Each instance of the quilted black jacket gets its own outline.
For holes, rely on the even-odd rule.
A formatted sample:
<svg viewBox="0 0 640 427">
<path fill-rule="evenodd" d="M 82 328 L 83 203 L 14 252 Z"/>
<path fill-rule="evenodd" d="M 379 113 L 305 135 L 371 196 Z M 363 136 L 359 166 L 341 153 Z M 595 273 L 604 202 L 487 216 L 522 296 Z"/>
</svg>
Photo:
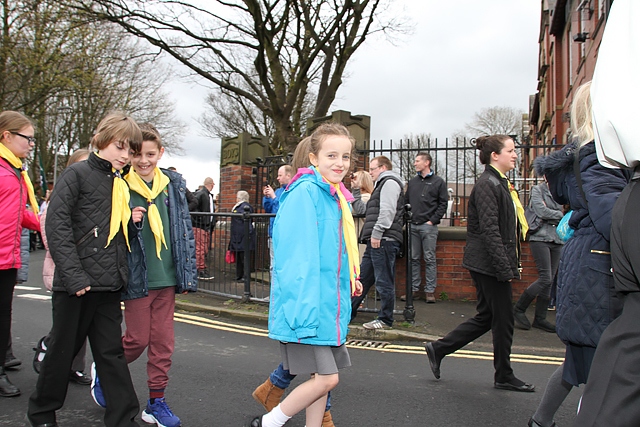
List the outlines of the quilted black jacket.
<svg viewBox="0 0 640 427">
<path fill-rule="evenodd" d="M 47 212 L 46 223 L 46 233 L 51 255 L 56 266 L 53 282 L 53 291 L 66 291 L 70 296 L 90 285 L 92 292 L 110 292 L 121 291 L 126 285 L 128 277 L 127 253 L 128 249 L 122 231 L 117 234 L 106 248 L 105 247 L 109 233 L 112 201 L 113 176 L 111 163 L 92 153 L 87 161 L 75 163 L 64 171 L 58 179 L 53 190 Z M 135 227 L 129 226 L 129 239 L 136 235 Z"/>
<path fill-rule="evenodd" d="M 492 166 L 486 166 L 485 171 L 477 181 L 470 195 L 467 231 L 467 240 L 463 260 L 463 266 L 469 270 L 495 277 L 500 281 L 508 281 L 515 278 L 519 278 L 519 269 L 518 252 L 519 248 L 518 229 L 514 205 L 505 178 L 501 178 L 498 172 Z"/>
</svg>

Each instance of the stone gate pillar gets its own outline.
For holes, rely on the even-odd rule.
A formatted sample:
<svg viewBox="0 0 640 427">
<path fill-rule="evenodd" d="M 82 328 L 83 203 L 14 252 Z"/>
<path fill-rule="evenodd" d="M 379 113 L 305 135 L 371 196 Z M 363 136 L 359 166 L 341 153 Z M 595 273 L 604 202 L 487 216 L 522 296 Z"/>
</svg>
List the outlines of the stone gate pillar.
<svg viewBox="0 0 640 427">
<path fill-rule="evenodd" d="M 368 151 L 370 148 L 370 124 L 371 120 L 370 116 L 362 115 L 353 115 L 348 111 L 338 110 L 333 112 L 330 116 L 309 119 L 307 122 L 308 134 L 310 134 L 321 124 L 327 122 L 335 122 L 344 125 L 355 139 L 356 143 L 356 150 L 363 150 Z M 362 154 L 356 153 L 355 165 L 352 170 L 360 170 L 368 166 L 368 161 Z"/>
<path fill-rule="evenodd" d="M 230 212 L 236 201 L 236 193 L 241 190 L 247 191 L 250 196 L 250 203 L 252 203 L 256 196 L 256 176 L 253 170 L 257 163 L 256 160 L 258 157 L 265 158 L 268 154 L 268 142 L 266 137 L 256 137 L 244 132 L 235 137 L 231 137 L 223 138 L 221 148 L 220 181 L 219 185 L 220 191 L 218 199 L 218 208 L 220 212 Z"/>
</svg>

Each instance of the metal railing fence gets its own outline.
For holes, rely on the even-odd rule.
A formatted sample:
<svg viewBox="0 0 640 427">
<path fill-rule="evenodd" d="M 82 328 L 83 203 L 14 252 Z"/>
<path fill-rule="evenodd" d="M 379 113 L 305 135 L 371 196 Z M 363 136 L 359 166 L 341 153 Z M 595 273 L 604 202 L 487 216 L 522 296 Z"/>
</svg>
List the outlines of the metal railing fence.
<svg viewBox="0 0 640 427">
<path fill-rule="evenodd" d="M 211 246 L 205 258 L 208 271 L 211 278 L 206 280 L 198 279 L 198 290 L 218 296 L 249 302 L 267 303 L 269 298 L 271 278 L 270 269 L 270 257 L 268 243 L 268 233 L 269 221 L 275 214 L 259 213 L 255 214 L 243 213 L 209 213 L 191 212 L 192 218 L 199 216 L 210 216 L 215 223 L 211 236 Z M 243 281 L 234 280 L 237 276 L 236 264 L 228 264 L 225 260 L 231 236 L 231 221 L 233 217 L 242 219 L 245 225 L 244 230 L 246 243 L 251 240 L 250 223 L 254 226 L 255 240 L 255 250 L 239 252 L 235 255 L 244 257 Z M 380 309 L 374 286 L 362 303 L 358 311 L 367 312 L 376 312 Z M 395 306 L 394 315 L 403 315 L 406 321 L 412 322 L 415 316 L 410 296 L 403 307 Z M 410 287 L 410 245 L 404 245 L 404 258 L 397 259 L 397 263 L 406 263 L 407 273 L 407 281 L 406 286 Z M 364 217 L 364 215 L 355 215 L 358 236 L 362 221 L 356 220 Z"/>
</svg>

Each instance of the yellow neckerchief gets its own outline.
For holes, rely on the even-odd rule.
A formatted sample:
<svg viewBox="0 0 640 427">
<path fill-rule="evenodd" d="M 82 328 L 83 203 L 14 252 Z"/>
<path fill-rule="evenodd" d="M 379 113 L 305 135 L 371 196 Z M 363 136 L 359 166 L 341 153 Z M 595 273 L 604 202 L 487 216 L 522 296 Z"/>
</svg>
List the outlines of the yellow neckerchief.
<svg viewBox="0 0 640 427">
<path fill-rule="evenodd" d="M 524 208 L 522 205 L 517 192 L 506 176 L 500 171 L 492 165 L 491 165 L 500 175 L 502 178 L 506 179 L 510 193 L 512 199 L 516 209 L 516 213 L 519 224 L 520 222 L 522 238 L 525 239 L 529 228 L 524 212 Z"/>
<path fill-rule="evenodd" d="M 354 295 L 355 291 L 355 281 L 359 279 L 360 270 L 359 259 L 359 249 L 356 234 L 355 225 L 349 204 L 346 199 L 342 191 L 340 184 L 335 184 L 331 182 L 324 177 L 321 178 L 335 189 L 339 199 L 342 213 L 344 239 L 349 262 L 349 274 L 351 290 L 351 295 Z"/>
<path fill-rule="evenodd" d="M 130 189 L 147 199 L 148 207 L 147 215 L 150 227 L 155 239 L 156 247 L 156 252 L 158 259 L 161 259 L 160 253 L 162 243 L 167 250 L 167 245 L 164 237 L 163 226 L 159 211 L 154 201 L 157 196 L 166 188 L 170 181 L 168 177 L 162 173 L 158 167 L 155 167 L 154 171 L 153 184 L 151 190 L 148 186 L 135 170 L 131 169 L 129 173 L 125 176 L 125 180 L 129 183 Z"/>
<path fill-rule="evenodd" d="M 33 211 L 36 215 L 36 217 L 39 212 L 39 207 L 35 197 L 35 195 L 32 183 L 26 170 L 23 169 L 23 164 L 21 160 L 2 143 L 0 143 L 0 156 L 6 160 L 14 167 L 21 170 L 21 174 L 27 186 L 28 191 L 29 203 Z"/>
<path fill-rule="evenodd" d="M 112 167 L 112 172 L 114 176 L 112 191 L 112 205 L 109 234 L 105 248 L 109 245 L 111 241 L 119 231 L 121 224 L 127 246 L 130 252 L 130 247 L 128 237 L 128 223 L 131 217 L 131 211 L 129 207 L 129 202 L 130 198 L 129 189 L 127 185 L 122 177 L 121 172 Z M 94 153 L 98 157 L 104 160 L 98 153 Z"/>
</svg>

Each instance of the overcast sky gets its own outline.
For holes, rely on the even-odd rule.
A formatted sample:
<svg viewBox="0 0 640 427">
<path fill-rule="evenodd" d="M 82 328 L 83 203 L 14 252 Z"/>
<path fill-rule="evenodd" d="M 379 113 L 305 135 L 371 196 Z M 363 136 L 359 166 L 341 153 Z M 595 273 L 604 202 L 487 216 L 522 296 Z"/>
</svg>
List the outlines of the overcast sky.
<svg viewBox="0 0 640 427">
<path fill-rule="evenodd" d="M 347 74 L 330 111 L 345 110 L 355 115 L 371 115 L 371 139 L 376 140 L 398 140 L 409 134 L 431 133 L 432 137 L 446 138 L 472 120 L 474 113 L 488 107 L 506 106 L 528 111 L 528 96 L 534 94 L 537 86 L 538 40 L 540 20 L 540 0 L 395 0 L 396 4 L 405 4 L 405 12 L 415 23 L 413 34 L 405 36 L 395 46 L 374 37 L 357 51 L 347 67 Z M 176 101 L 177 115 L 189 125 L 182 144 L 186 152 L 184 156 L 165 156 L 160 163 L 161 167 L 175 166 L 186 178 L 190 188 L 195 188 L 209 175 L 218 183 L 219 173 L 220 140 L 205 138 L 196 119 L 203 111 L 206 89 L 194 84 L 175 82 L 170 88 L 171 97 Z"/>
</svg>

